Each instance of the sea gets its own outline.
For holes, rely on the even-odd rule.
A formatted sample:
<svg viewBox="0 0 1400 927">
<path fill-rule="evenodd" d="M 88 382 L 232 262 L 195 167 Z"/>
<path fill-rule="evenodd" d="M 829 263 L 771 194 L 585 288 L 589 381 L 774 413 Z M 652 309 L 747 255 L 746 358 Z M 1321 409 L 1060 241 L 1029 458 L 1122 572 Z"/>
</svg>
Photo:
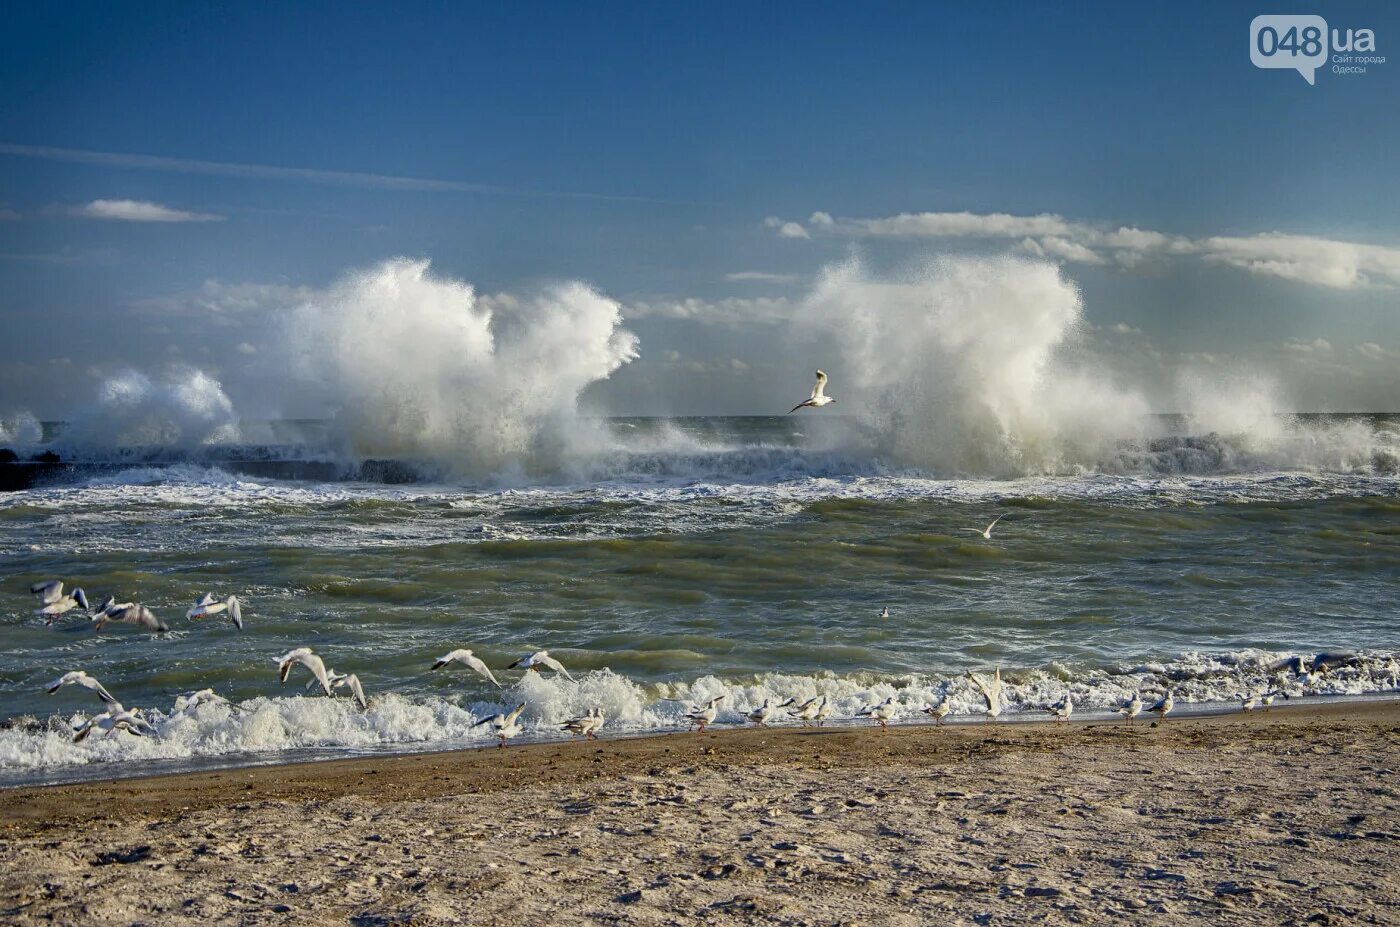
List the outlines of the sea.
<svg viewBox="0 0 1400 927">
<path fill-rule="evenodd" d="M 1045 708 L 1071 695 L 1078 716 L 1116 719 L 1113 709 L 1136 691 L 1148 698 L 1172 689 L 1180 712 L 1237 708 L 1237 694 L 1278 690 L 1296 699 L 1380 697 L 1395 690 L 1389 662 L 1400 650 L 1400 417 L 1273 415 L 1244 431 L 1203 430 L 1199 418 L 1155 416 L 1135 433 L 1058 450 L 979 446 L 974 454 L 911 453 L 897 438 L 903 425 L 822 411 L 724 418 L 576 418 L 569 442 L 537 440 L 524 459 L 454 468 L 463 455 L 409 455 L 372 465 L 345 453 L 327 422 L 266 422 L 253 439 L 62 449 L 71 467 L 0 499 L 0 786 L 297 760 L 496 745 L 487 716 L 523 703 L 524 741 L 567 737 L 560 725 L 596 706 L 605 714 L 604 736 L 686 731 L 689 707 L 723 694 L 717 725 L 740 725 L 752 707 L 826 695 L 836 723 L 864 723 L 859 709 L 893 696 L 901 723 L 927 719 L 919 710 L 947 698 L 953 723 L 987 723 L 970 673 L 1003 675 L 1009 722 L 1046 719 Z M 80 610 L 46 626 L 28 586 L 49 579 L 147 606 L 171 627 L 165 635 L 116 624 L 98 631 Z M 102 708 L 91 692 L 75 685 L 46 693 L 55 678 L 78 668 L 96 676 L 124 705 L 141 709 L 153 732 L 73 739 L 71 727 Z M 302 646 L 362 681 L 370 705 L 307 691 L 301 668 L 279 684 L 277 657 Z M 185 613 L 202 593 L 241 598 L 245 628 L 218 617 L 192 622 Z M 492 666 L 502 689 L 459 665 L 433 671 L 435 658 L 466 646 Z M 506 668 L 523 655 L 546 648 L 574 678 Z M 1303 681 L 1288 663 L 1324 652 L 1345 655 L 1329 673 Z M 207 687 L 229 701 L 177 712 L 176 696 Z M 942 447 L 938 428 L 919 447 Z"/>
</svg>

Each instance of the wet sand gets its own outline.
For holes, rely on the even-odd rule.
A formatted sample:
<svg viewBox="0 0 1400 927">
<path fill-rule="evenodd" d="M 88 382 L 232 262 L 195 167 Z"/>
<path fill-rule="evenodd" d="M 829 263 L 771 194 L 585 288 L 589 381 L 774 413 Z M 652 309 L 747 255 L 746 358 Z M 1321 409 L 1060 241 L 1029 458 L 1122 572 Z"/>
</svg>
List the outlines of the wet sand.
<svg viewBox="0 0 1400 927">
<path fill-rule="evenodd" d="M 0 792 L 0 923 L 9 924 L 608 924 L 1068 924 L 1116 921 L 1147 924 L 1400 924 L 1400 700 L 1301 707 L 1128 726 L 1119 722 L 977 726 L 734 730 L 231 770 Z"/>
</svg>

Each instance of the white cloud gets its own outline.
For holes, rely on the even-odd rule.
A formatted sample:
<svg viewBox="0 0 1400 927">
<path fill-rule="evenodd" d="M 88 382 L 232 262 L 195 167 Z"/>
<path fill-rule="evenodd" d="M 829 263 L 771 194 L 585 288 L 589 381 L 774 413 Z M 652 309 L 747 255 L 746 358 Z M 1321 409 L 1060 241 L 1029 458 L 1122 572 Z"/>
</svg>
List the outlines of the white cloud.
<svg viewBox="0 0 1400 927">
<path fill-rule="evenodd" d="M 728 298 L 720 300 L 707 300 L 696 298 L 631 303 L 624 308 L 624 316 L 628 318 L 661 318 L 680 319 L 720 325 L 772 324 L 786 322 L 797 313 L 799 306 L 787 298 Z"/>
<path fill-rule="evenodd" d="M 1327 353 L 1332 351 L 1332 345 L 1327 339 L 1319 337 L 1311 340 L 1293 338 L 1283 343 L 1280 347 L 1285 351 L 1301 354 Z"/>
<path fill-rule="evenodd" d="M 279 284 L 241 283 L 230 284 L 215 280 L 206 280 L 198 290 L 135 302 L 137 306 L 174 314 L 244 315 L 273 310 L 292 308 L 307 301 L 316 292 L 309 287 L 295 287 Z"/>
<path fill-rule="evenodd" d="M 726 274 L 724 280 L 731 282 L 758 282 L 784 284 L 794 283 L 798 279 L 796 275 L 751 271 L 738 272 Z"/>
<path fill-rule="evenodd" d="M 1377 360 L 1382 359 L 1388 356 L 1390 352 L 1374 342 L 1367 342 L 1356 345 L 1356 351 L 1368 359 Z"/>
<path fill-rule="evenodd" d="M 238 353 L 251 356 L 257 354 L 258 352 L 256 347 L 250 343 L 245 341 L 236 345 L 235 349 Z"/>
<path fill-rule="evenodd" d="M 223 221 L 224 217 L 216 214 L 187 211 L 175 209 L 151 202 L 125 199 L 98 199 L 72 210 L 73 215 L 84 218 L 136 222 L 155 222 L 170 223 Z"/>
<path fill-rule="evenodd" d="M 909 213 L 880 218 L 834 218 L 826 212 L 814 212 L 809 222 L 811 233 L 875 238 L 961 238 L 1017 241 L 1020 249 L 1044 258 L 1091 265 L 1115 264 L 1124 269 L 1135 269 L 1151 257 L 1194 255 L 1207 262 L 1238 268 L 1256 274 L 1338 289 L 1400 286 L 1400 248 L 1276 232 L 1244 236 L 1214 236 L 1196 239 L 1128 226 L 1111 229 L 1049 213 L 1024 216 L 1005 213 L 979 214 L 966 211 Z M 763 223 L 785 237 L 811 237 L 807 227 L 770 216 Z"/>
</svg>

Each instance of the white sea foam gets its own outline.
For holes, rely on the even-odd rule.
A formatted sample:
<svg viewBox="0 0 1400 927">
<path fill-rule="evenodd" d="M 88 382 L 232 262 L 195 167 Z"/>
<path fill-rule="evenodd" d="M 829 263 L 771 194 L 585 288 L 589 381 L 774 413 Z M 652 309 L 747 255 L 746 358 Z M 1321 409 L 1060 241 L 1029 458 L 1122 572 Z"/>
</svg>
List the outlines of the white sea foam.
<svg viewBox="0 0 1400 927">
<path fill-rule="evenodd" d="M 0 731 L 0 781 L 19 782 L 35 778 L 38 771 L 88 765 L 221 757 L 237 762 L 266 761 L 269 755 L 296 758 L 298 751 L 336 749 L 349 752 L 494 744 L 492 729 L 474 722 L 524 702 L 523 726 L 531 737 L 561 737 L 561 723 L 594 707 L 604 711 L 607 734 L 658 732 L 687 728 L 687 707 L 724 694 L 717 724 L 743 724 L 743 714 L 768 698 L 774 706 L 789 698 L 828 697 L 833 710 L 832 723 L 851 723 L 861 707 L 894 697 L 900 721 L 919 720 L 921 709 L 947 698 L 955 721 L 981 717 L 982 699 L 964 673 L 948 677 L 771 673 L 748 679 L 728 680 L 709 675 L 674 683 L 642 684 L 603 669 L 573 679 L 529 673 L 496 700 L 461 703 L 439 697 L 372 694 L 369 710 L 361 712 L 348 698 L 300 697 L 253 698 L 236 706 L 205 704 L 187 713 L 146 712 L 157 736 L 96 735 L 76 744 L 65 727 L 84 713 L 45 722 L 19 723 Z M 1007 719 L 1041 717 L 1043 709 L 1069 693 L 1081 713 L 1109 712 L 1135 691 L 1154 696 L 1171 687 L 1183 713 L 1193 706 L 1229 704 L 1240 690 L 1260 692 L 1276 687 L 1302 697 L 1302 685 L 1284 666 L 1295 654 L 1249 650 L 1229 653 L 1186 653 L 1173 660 L 1074 670 L 1061 666 L 1003 671 Z M 1391 653 L 1368 652 L 1310 684 L 1307 695 L 1373 695 L 1395 690 L 1383 667 Z M 778 713 L 773 724 L 796 723 Z"/>
</svg>

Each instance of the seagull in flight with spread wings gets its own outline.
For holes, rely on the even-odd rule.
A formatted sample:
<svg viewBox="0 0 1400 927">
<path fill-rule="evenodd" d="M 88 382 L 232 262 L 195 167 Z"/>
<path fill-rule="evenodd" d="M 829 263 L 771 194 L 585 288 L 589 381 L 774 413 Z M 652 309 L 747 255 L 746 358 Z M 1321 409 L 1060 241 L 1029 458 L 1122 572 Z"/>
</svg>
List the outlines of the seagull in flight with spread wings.
<svg viewBox="0 0 1400 927">
<path fill-rule="evenodd" d="M 827 396 L 824 391 L 828 380 L 827 374 L 819 369 L 815 372 L 816 382 L 808 399 L 793 407 L 788 414 L 795 412 L 804 407 L 817 408 L 837 402 L 834 398 Z"/>
</svg>

